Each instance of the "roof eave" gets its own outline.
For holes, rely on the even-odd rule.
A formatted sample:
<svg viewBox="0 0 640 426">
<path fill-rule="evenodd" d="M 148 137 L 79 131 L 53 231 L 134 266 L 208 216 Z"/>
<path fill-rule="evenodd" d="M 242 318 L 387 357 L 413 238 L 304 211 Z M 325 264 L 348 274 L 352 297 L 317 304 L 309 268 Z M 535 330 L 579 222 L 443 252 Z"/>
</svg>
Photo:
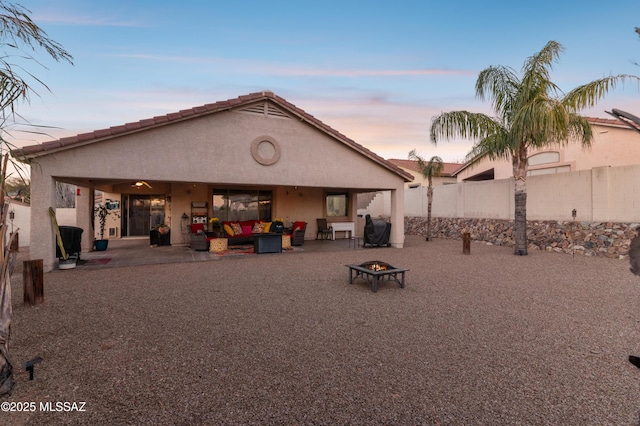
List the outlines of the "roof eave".
<svg viewBox="0 0 640 426">
<path fill-rule="evenodd" d="M 305 122 L 353 149 L 380 165 L 403 178 L 406 183 L 411 181 L 415 178 L 410 174 L 345 136 L 311 115 L 270 91 L 262 91 L 227 100 L 188 109 L 181 111 L 108 128 L 29 146 L 11 152 L 15 158 L 29 161 L 39 157 L 54 154 L 58 152 L 140 132 L 182 122 L 188 120 L 232 109 L 248 104 L 266 100 L 274 103 Z"/>
</svg>

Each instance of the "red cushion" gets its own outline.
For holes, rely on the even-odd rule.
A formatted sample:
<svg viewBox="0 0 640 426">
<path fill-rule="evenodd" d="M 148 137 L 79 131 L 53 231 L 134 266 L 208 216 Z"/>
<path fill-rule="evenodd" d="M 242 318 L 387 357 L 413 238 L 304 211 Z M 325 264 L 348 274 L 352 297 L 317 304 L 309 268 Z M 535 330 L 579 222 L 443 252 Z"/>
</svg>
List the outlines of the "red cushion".
<svg viewBox="0 0 640 426">
<path fill-rule="evenodd" d="M 196 233 L 200 230 L 204 232 L 204 224 L 199 223 L 197 224 L 192 224 L 190 225 L 191 229 L 191 232 L 195 234 Z"/>
<path fill-rule="evenodd" d="M 307 223 L 298 221 L 299 222 L 294 222 L 294 224 L 292 228 L 294 232 L 298 230 L 303 230 L 305 227 L 306 224 Z"/>
</svg>

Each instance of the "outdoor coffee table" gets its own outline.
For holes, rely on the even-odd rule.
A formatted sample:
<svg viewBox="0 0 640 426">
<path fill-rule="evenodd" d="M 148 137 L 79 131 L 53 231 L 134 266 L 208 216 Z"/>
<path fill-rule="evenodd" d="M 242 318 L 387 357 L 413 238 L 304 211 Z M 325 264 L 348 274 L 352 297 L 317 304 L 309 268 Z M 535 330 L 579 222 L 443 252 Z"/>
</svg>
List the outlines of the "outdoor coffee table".
<svg viewBox="0 0 640 426">
<path fill-rule="evenodd" d="M 368 282 L 372 291 L 377 293 L 378 284 L 384 281 L 386 276 L 387 281 L 393 281 L 399 284 L 400 288 L 404 288 L 405 282 L 405 272 L 409 270 L 405 268 L 397 268 L 387 263 L 379 261 L 372 261 L 357 265 L 345 265 L 349 267 L 350 279 L 350 284 L 353 284 L 353 280 L 360 277 Z"/>
<path fill-rule="evenodd" d="M 278 233 L 263 233 L 259 234 L 253 234 L 254 242 L 254 251 L 256 254 L 269 253 L 278 253 L 282 252 L 282 234 Z"/>
</svg>

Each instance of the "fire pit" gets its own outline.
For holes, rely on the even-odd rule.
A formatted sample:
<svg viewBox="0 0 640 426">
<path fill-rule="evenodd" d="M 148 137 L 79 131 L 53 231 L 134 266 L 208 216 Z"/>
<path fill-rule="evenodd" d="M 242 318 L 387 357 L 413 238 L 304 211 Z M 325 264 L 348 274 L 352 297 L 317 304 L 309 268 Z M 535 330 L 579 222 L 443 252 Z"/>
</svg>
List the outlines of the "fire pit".
<svg viewBox="0 0 640 426">
<path fill-rule="evenodd" d="M 345 265 L 349 267 L 350 279 L 350 284 L 353 284 L 354 279 L 360 277 L 368 282 L 372 291 L 377 293 L 378 285 L 379 283 L 384 282 L 386 276 L 387 282 L 392 280 L 400 285 L 400 288 L 404 288 L 404 279 L 405 273 L 409 269 L 401 268 L 397 268 L 385 262 L 379 261 L 378 260 L 365 262 L 359 265 Z"/>
</svg>

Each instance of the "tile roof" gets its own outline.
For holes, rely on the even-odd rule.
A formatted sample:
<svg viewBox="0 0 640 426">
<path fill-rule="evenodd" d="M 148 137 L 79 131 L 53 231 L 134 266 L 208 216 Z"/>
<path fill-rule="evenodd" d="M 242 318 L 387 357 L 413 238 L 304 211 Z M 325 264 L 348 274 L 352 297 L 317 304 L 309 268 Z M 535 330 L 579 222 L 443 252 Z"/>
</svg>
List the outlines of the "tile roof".
<svg viewBox="0 0 640 426">
<path fill-rule="evenodd" d="M 421 174 L 421 171 L 416 160 L 393 159 L 389 159 L 388 161 L 400 167 L 417 172 L 419 174 Z M 445 162 L 443 169 L 442 176 L 452 176 L 455 171 L 462 167 L 462 163 L 449 163 Z"/>
<path fill-rule="evenodd" d="M 608 125 L 626 127 L 625 123 L 623 121 L 616 119 L 610 119 L 591 117 L 585 117 L 588 122 L 593 124 Z"/>
<path fill-rule="evenodd" d="M 413 176 L 397 166 L 381 157 L 332 128 L 284 99 L 270 91 L 263 91 L 240 96 L 236 98 L 225 100 L 155 117 L 121 125 L 46 142 L 41 144 L 22 147 L 14 150 L 12 155 L 29 159 L 63 150 L 133 133 L 227 110 L 262 100 L 268 100 L 287 110 L 309 124 L 321 130 L 379 164 L 399 175 L 407 181 L 413 181 Z"/>
</svg>

